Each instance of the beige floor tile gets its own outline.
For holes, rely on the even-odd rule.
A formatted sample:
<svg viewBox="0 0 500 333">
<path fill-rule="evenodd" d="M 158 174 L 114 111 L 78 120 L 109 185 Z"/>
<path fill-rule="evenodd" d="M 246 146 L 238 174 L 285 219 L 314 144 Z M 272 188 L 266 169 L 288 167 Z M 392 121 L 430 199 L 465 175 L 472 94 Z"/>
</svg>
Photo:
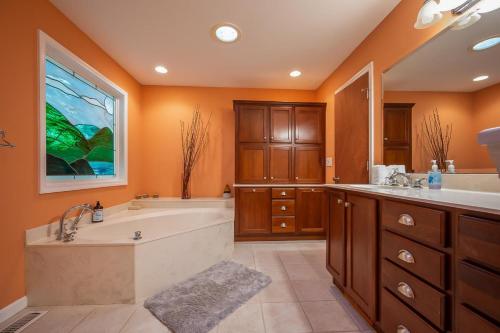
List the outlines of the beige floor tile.
<svg viewBox="0 0 500 333">
<path fill-rule="evenodd" d="M 283 264 L 303 264 L 307 263 L 306 259 L 302 254 L 300 251 L 279 251 L 278 254 Z"/>
<path fill-rule="evenodd" d="M 265 328 L 267 333 L 296 333 L 311 332 L 312 329 L 299 303 L 263 303 L 262 306 Z"/>
<path fill-rule="evenodd" d="M 257 265 L 256 269 L 267 275 L 271 277 L 272 281 L 285 281 L 289 280 L 288 274 L 286 272 L 285 268 L 281 265 L 266 265 L 262 266 Z"/>
<path fill-rule="evenodd" d="M 120 333 L 169 333 L 170 331 L 157 319 L 151 314 L 149 310 L 145 309 L 142 305 L 136 306 L 136 310 L 129 319 Z"/>
<path fill-rule="evenodd" d="M 45 310 L 49 312 L 25 329 L 22 333 L 62 333 L 69 332 L 74 328 L 92 312 L 96 308 L 93 306 L 66 306 L 62 307 L 37 307 L 36 310 Z"/>
<path fill-rule="evenodd" d="M 346 331 L 357 331 L 358 328 L 354 321 L 344 308 L 336 301 L 321 301 L 319 302 L 303 302 L 301 305 L 315 332 L 316 331 L 331 331 L 335 332 Z"/>
<path fill-rule="evenodd" d="M 316 274 L 317 274 L 320 279 L 332 279 L 332 275 L 330 274 L 326 268 L 326 263 L 324 262 L 321 262 L 317 263 L 311 263 L 310 265 Z"/>
<path fill-rule="evenodd" d="M 261 303 L 282 302 L 296 302 L 297 298 L 293 289 L 292 285 L 287 281 L 274 281 L 259 293 Z"/>
<path fill-rule="evenodd" d="M 72 333 L 86 333 L 91 332 L 114 333 L 119 333 L 136 309 L 136 305 L 112 305 L 110 306 L 96 306 L 95 310 L 90 313 L 87 317 L 76 326 Z"/>
<path fill-rule="evenodd" d="M 233 313 L 219 323 L 218 329 L 218 333 L 234 333 L 238 332 L 253 333 L 261 333 L 265 332 L 263 319 L 262 315 L 261 304 L 256 304 L 246 303 L 239 308 Z"/>
<path fill-rule="evenodd" d="M 282 262 L 277 253 L 273 251 L 266 254 L 260 253 L 255 253 L 254 259 L 255 261 L 256 266 L 271 265 L 282 265 Z"/>
<path fill-rule="evenodd" d="M 299 300 L 300 301 L 322 301 L 335 300 L 334 292 L 333 294 L 332 289 L 333 284 L 332 284 L 331 280 L 296 280 L 291 282 Z"/>
<path fill-rule="evenodd" d="M 284 264 L 285 268 L 290 280 L 319 280 L 320 278 L 311 265 L 307 264 Z"/>
<path fill-rule="evenodd" d="M 338 298 L 339 302 L 346 311 L 349 314 L 356 324 L 359 330 L 364 332 L 367 331 L 373 330 L 373 329 L 368 323 L 354 308 L 351 304 L 346 298 L 342 296 L 339 300 Z"/>
</svg>

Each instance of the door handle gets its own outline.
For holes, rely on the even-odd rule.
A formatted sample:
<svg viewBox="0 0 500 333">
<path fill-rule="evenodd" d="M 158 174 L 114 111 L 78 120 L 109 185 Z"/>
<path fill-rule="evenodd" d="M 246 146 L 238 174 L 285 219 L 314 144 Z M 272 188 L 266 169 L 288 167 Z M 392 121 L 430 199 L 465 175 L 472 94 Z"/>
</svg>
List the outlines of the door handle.
<svg viewBox="0 0 500 333">
<path fill-rule="evenodd" d="M 340 182 L 340 177 L 333 177 L 333 180 L 335 184 L 341 183 Z"/>
</svg>

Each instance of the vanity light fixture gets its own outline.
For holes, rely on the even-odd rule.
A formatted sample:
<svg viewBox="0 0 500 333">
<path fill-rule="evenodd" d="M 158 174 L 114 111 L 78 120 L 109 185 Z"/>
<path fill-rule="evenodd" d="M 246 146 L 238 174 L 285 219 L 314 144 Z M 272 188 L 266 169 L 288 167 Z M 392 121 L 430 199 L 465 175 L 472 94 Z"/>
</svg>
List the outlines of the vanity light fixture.
<svg viewBox="0 0 500 333">
<path fill-rule="evenodd" d="M 500 44 L 500 36 L 495 36 L 483 40 L 473 45 L 472 48 L 473 51 L 482 51 L 493 47 L 499 44 Z"/>
<path fill-rule="evenodd" d="M 453 24 L 451 30 L 455 31 L 464 29 L 472 25 L 481 19 L 481 15 L 476 12 L 466 15 Z"/>
<path fill-rule="evenodd" d="M 225 43 L 232 43 L 237 41 L 240 37 L 240 31 L 235 25 L 228 23 L 224 23 L 216 25 L 212 29 L 212 33 L 215 38 L 219 41 Z"/>
<path fill-rule="evenodd" d="M 476 82 L 482 81 L 487 79 L 490 77 L 487 75 L 481 75 L 479 76 L 474 78 L 473 81 Z"/>
<path fill-rule="evenodd" d="M 440 10 L 438 3 L 434 0 L 426 0 L 420 10 L 418 14 L 417 19 L 414 25 L 415 29 L 424 29 L 431 26 L 440 20 L 443 16 Z"/>
<path fill-rule="evenodd" d="M 438 6 L 440 11 L 442 12 L 446 11 L 450 11 L 462 5 L 468 1 L 466 0 L 440 0 Z"/>
<path fill-rule="evenodd" d="M 155 67 L 155 71 L 160 74 L 166 74 L 168 71 L 166 67 L 162 65 L 159 65 Z"/>
<path fill-rule="evenodd" d="M 289 75 L 294 78 L 298 77 L 302 75 L 301 71 L 297 70 L 294 70 L 290 72 Z"/>
</svg>

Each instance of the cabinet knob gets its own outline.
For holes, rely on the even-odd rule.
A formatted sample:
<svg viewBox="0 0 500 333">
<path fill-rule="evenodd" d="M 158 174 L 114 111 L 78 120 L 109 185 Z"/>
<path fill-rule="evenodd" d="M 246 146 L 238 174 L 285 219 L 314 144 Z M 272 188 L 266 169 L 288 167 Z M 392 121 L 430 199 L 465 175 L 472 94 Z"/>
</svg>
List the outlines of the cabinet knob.
<svg viewBox="0 0 500 333">
<path fill-rule="evenodd" d="M 288 194 L 284 191 L 283 191 L 279 194 L 282 196 L 286 196 Z"/>
<path fill-rule="evenodd" d="M 405 226 L 415 226 L 415 222 L 412 216 L 408 214 L 401 214 L 398 219 L 398 223 Z"/>
<path fill-rule="evenodd" d="M 280 225 L 281 228 L 286 228 L 287 226 L 288 225 L 284 222 L 283 221 Z"/>
<path fill-rule="evenodd" d="M 272 180 L 275 178 L 272 176 L 269 178 Z"/>
<path fill-rule="evenodd" d="M 337 199 L 337 204 L 342 204 L 343 202 L 343 200 L 341 199 Z"/>
<path fill-rule="evenodd" d="M 297 180 L 300 178 L 297 176 L 294 178 Z"/>
<path fill-rule="evenodd" d="M 347 208 L 351 207 L 351 203 L 350 202 L 346 202 L 345 201 L 344 206 Z"/>
<path fill-rule="evenodd" d="M 398 325 L 397 328 L 397 333 L 411 333 L 411 331 L 407 329 L 404 325 Z"/>
<path fill-rule="evenodd" d="M 256 189 L 252 189 L 252 192 L 256 192 Z"/>
<path fill-rule="evenodd" d="M 267 140 L 267 136 L 264 136 L 264 140 Z"/>
<path fill-rule="evenodd" d="M 281 208 L 281 211 L 286 211 L 287 210 L 286 206 L 281 206 L 280 210 Z"/>
<path fill-rule="evenodd" d="M 388 141 L 388 138 L 386 137 L 385 136 L 384 141 Z"/>
<path fill-rule="evenodd" d="M 268 178 L 265 176 L 262 178 L 265 180 Z"/>
<path fill-rule="evenodd" d="M 274 136 L 269 137 L 272 139 L 270 140 L 274 140 Z"/>
<path fill-rule="evenodd" d="M 415 298 L 414 293 L 412 289 L 407 283 L 403 282 L 399 282 L 398 285 L 397 289 L 399 293 L 406 297 L 410 299 L 414 299 Z"/>
<path fill-rule="evenodd" d="M 312 190 L 311 188 L 311 192 L 314 192 L 315 191 L 314 187 Z"/>
<path fill-rule="evenodd" d="M 399 249 L 398 258 L 399 259 L 407 263 L 413 264 L 415 261 L 414 257 L 411 252 L 408 251 L 404 249 L 400 250 Z"/>
</svg>

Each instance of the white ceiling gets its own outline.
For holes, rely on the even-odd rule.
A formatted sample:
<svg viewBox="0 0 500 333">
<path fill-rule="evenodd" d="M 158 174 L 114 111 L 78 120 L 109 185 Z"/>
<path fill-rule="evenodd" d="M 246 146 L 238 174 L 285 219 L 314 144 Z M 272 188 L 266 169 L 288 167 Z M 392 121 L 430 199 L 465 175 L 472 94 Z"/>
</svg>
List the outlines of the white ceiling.
<svg viewBox="0 0 500 333">
<path fill-rule="evenodd" d="M 401 0 L 183 0 L 50 0 L 53 4 L 96 42 L 142 84 L 155 85 L 313 89 L 317 88 L 331 73 Z M 210 33 L 211 27 L 222 22 L 229 22 L 238 26 L 242 33 L 241 40 L 233 44 L 223 44 L 212 39 Z M 162 77 L 152 69 L 158 64 L 164 64 L 170 72 Z M 293 69 L 300 69 L 304 75 L 294 80 L 287 74 Z"/>
<path fill-rule="evenodd" d="M 473 52 L 470 48 L 477 42 L 489 37 L 500 35 L 500 10 L 482 15 L 481 20 L 466 29 L 457 31 L 448 30 L 422 47 L 384 74 L 384 89 L 400 91 L 435 91 L 472 92 L 500 82 L 500 45 L 481 52 Z M 484 74 L 490 75 L 488 80 L 473 83 L 473 78 Z"/>
</svg>

